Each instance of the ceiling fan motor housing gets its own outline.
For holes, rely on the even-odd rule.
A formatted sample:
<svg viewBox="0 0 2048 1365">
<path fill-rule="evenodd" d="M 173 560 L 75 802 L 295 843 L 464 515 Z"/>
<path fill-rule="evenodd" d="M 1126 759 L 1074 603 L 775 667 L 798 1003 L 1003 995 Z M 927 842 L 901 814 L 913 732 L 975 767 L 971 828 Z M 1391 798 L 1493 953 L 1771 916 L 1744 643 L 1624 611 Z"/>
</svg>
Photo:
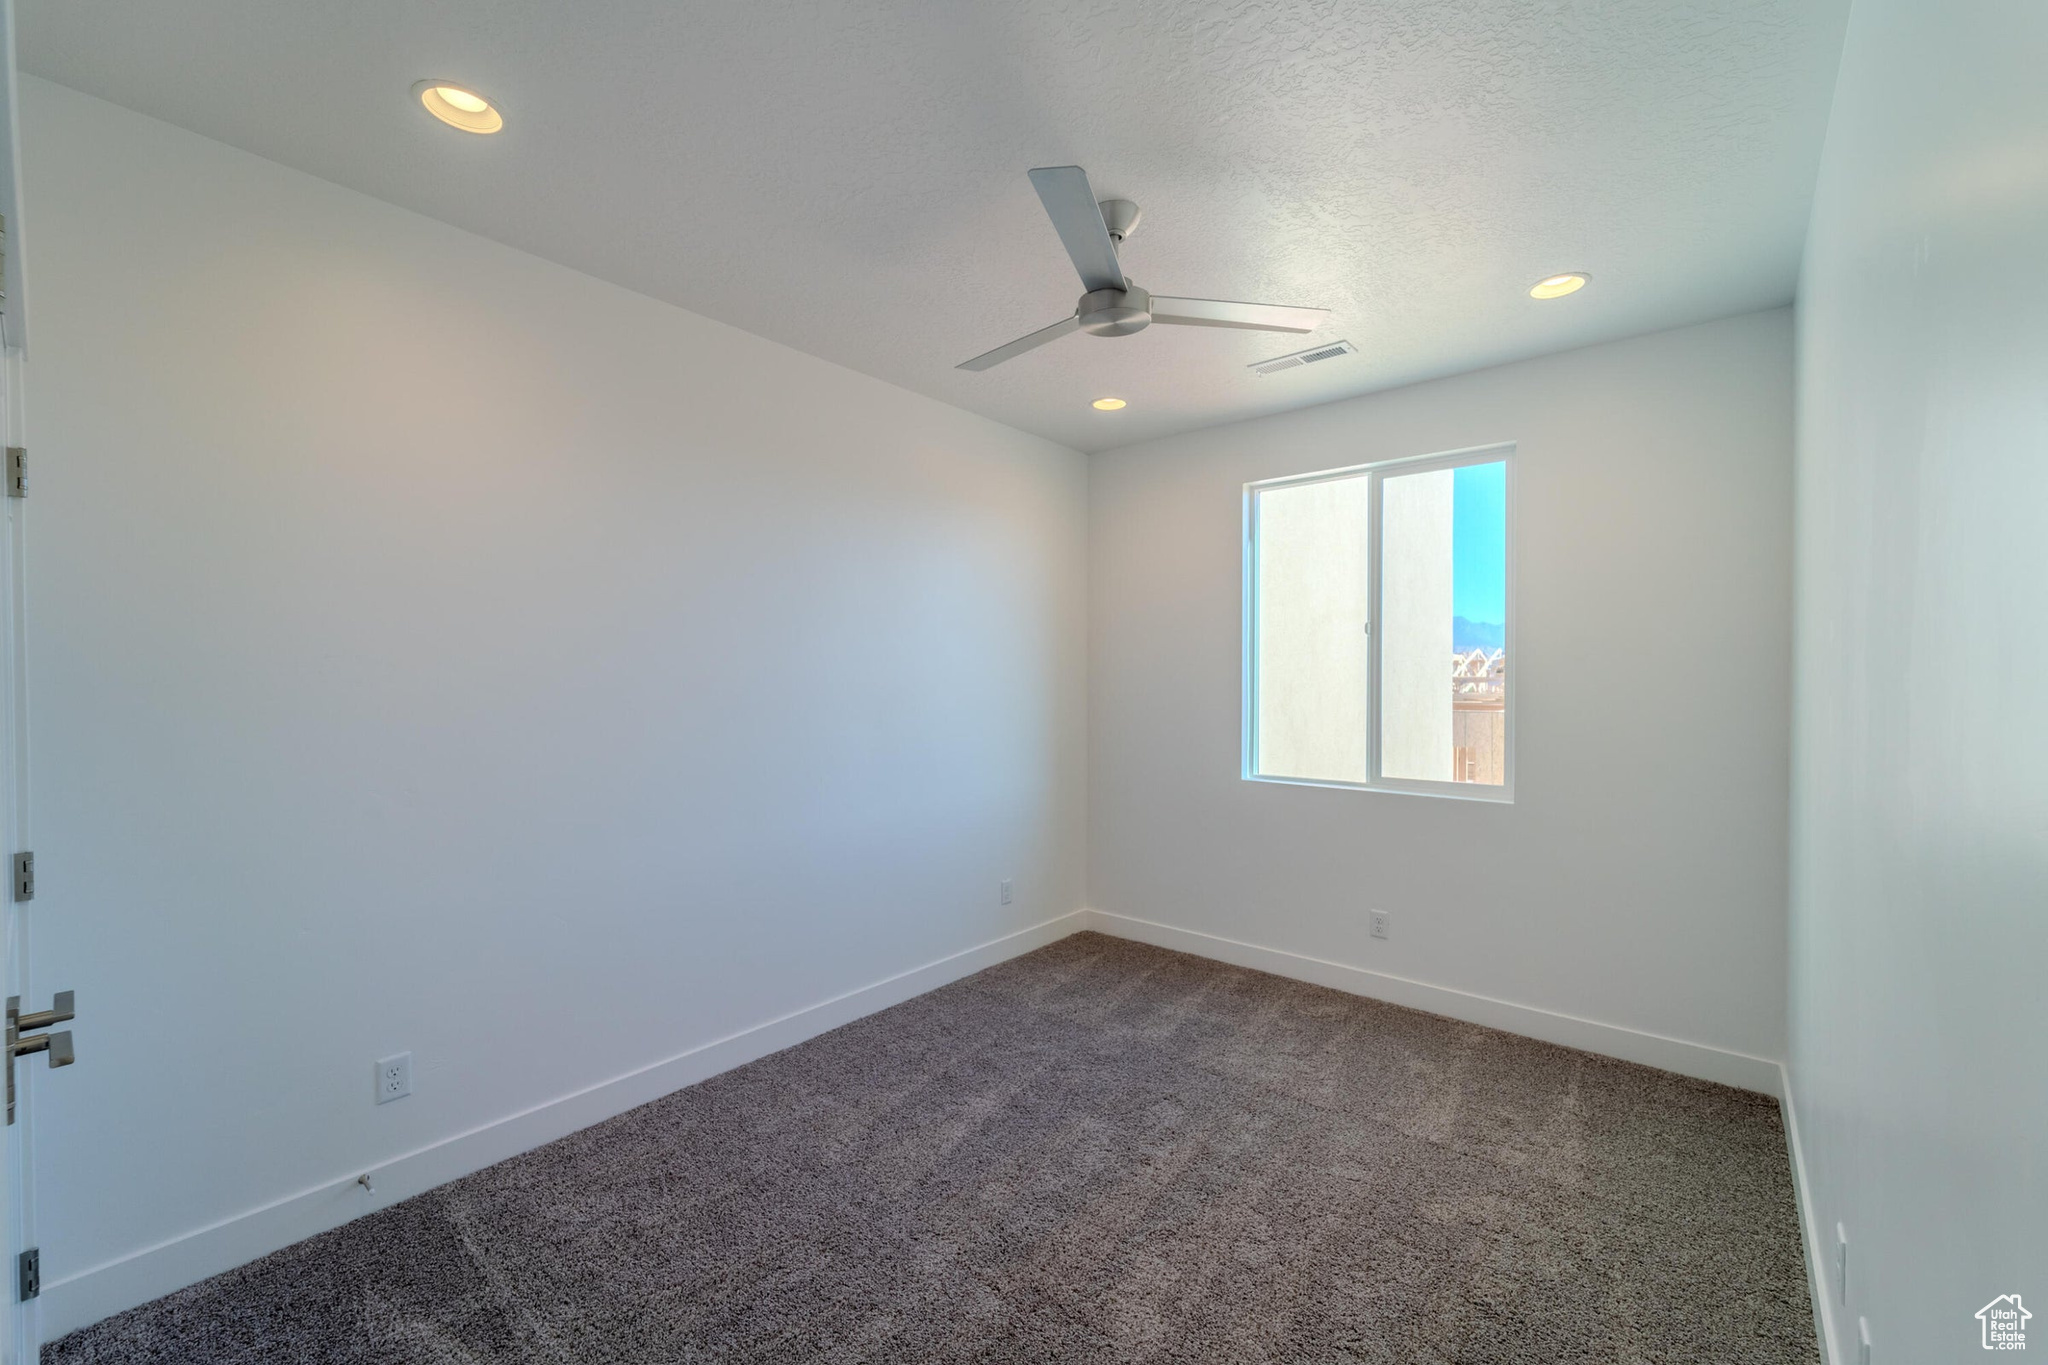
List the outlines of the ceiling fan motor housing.
<svg viewBox="0 0 2048 1365">
<path fill-rule="evenodd" d="M 1147 291 L 1126 281 L 1126 288 L 1096 290 L 1082 296 L 1077 307 L 1079 326 L 1088 333 L 1100 336 L 1124 336 L 1143 330 L 1151 321 L 1151 297 Z"/>
<path fill-rule="evenodd" d="M 1114 241 L 1120 244 L 1134 232 L 1141 217 L 1141 209 L 1130 200 L 1112 199 L 1101 201 L 1098 205 L 1103 217 L 1105 227 Z"/>
</svg>

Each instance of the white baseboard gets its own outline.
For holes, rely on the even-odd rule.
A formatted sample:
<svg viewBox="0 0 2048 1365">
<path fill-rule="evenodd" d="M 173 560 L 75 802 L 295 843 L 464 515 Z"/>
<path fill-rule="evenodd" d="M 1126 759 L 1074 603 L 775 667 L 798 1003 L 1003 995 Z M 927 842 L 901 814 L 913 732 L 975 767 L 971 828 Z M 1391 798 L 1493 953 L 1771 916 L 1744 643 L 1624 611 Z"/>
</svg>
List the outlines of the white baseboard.
<svg viewBox="0 0 2048 1365">
<path fill-rule="evenodd" d="M 1838 1346 L 1841 1339 L 1834 1319 L 1832 1288 L 1827 1278 L 1829 1267 L 1825 1251 L 1833 1242 L 1825 1238 L 1808 1180 L 1789 1069 L 1781 1063 L 1779 1070 L 1781 1108 L 1786 1132 L 1801 1233 L 1805 1247 L 1810 1293 L 1823 1365 L 1844 1365 Z"/>
<path fill-rule="evenodd" d="M 1083 928 L 1085 911 L 1069 913 L 712 1041 L 661 1061 L 407 1153 L 370 1169 L 376 1193 L 365 1196 L 354 1171 L 109 1262 L 45 1283 L 39 1305 L 41 1335 L 48 1341 L 57 1337 L 561 1137 L 683 1088 L 1055 941 Z"/>
<path fill-rule="evenodd" d="M 1444 1016 L 1772 1096 L 1779 1095 L 1781 1071 L 1777 1061 L 1492 998 L 1442 986 L 1131 917 L 1089 909 L 1082 927 Z"/>
</svg>

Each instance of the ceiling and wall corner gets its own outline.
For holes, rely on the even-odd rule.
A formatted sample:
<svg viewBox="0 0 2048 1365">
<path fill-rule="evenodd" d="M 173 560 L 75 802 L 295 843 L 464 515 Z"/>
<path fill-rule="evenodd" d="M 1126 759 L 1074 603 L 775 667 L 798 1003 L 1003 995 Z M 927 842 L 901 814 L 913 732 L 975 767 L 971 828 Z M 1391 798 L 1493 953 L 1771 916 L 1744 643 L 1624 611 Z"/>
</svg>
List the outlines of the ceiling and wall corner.
<svg viewBox="0 0 2048 1365">
<path fill-rule="evenodd" d="M 1502 0 L 1482 7 L 1443 0 L 1340 6 L 1293 1 L 1029 0 L 998 6 L 920 0 L 681 7 L 662 0 L 567 6 L 540 0 L 352 0 L 351 4 L 21 0 L 21 57 L 26 70 L 1013 426 L 1089 451 L 1619 337 L 1785 303 L 1793 290 L 1847 0 Z M 1330 307 L 1318 340 L 1350 338 L 1359 356 L 1262 380 L 1246 367 L 1304 343 L 1255 333 L 1156 327 L 1127 339 L 1072 338 L 982 375 L 955 371 L 956 363 L 1072 312 L 1074 276 L 1024 174 L 1030 166 L 1084 164 L 1100 193 L 1138 201 L 1145 219 L 1124 253 L 1129 275 L 1157 292 Z M 502 134 L 466 137 L 432 121 L 409 92 L 425 76 L 472 84 L 506 111 Z M 1557 270 L 1591 270 L 1593 286 L 1544 304 L 1526 289 Z M 1130 401 L 1116 414 L 1088 407 L 1105 392 Z"/>
</svg>

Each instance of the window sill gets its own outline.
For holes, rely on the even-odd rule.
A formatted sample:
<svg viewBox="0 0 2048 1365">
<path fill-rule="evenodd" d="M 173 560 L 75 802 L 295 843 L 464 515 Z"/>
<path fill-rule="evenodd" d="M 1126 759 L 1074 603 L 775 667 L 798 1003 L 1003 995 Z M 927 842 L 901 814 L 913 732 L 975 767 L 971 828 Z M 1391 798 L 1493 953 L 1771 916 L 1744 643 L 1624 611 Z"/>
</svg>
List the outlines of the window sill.
<svg viewBox="0 0 2048 1365">
<path fill-rule="evenodd" d="M 1309 787 L 1362 793 L 1413 796 L 1492 804 L 1513 804 L 1513 791 L 1506 787 L 1489 788 L 1474 784 L 1397 784 L 1389 783 L 1363 784 L 1314 779 L 1279 777 L 1247 773 L 1241 775 L 1244 781 L 1275 785 Z"/>
</svg>

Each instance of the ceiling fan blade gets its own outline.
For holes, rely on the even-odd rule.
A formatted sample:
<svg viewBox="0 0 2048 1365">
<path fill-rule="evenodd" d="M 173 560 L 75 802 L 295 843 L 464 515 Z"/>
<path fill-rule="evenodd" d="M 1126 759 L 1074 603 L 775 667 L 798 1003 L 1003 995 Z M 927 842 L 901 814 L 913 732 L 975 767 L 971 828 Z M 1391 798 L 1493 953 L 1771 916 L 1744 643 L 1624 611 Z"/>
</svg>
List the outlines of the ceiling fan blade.
<svg viewBox="0 0 2048 1365">
<path fill-rule="evenodd" d="M 1163 324 L 1220 327 L 1296 333 L 1312 332 L 1328 315 L 1328 309 L 1169 297 L 1153 295 L 1151 301 L 1152 322 Z"/>
<path fill-rule="evenodd" d="M 955 368 L 970 371 L 983 371 L 1078 329 L 1078 316 L 1070 316 L 1057 323 L 1025 336 L 960 364 Z"/>
<path fill-rule="evenodd" d="M 1028 174 L 1087 291 L 1125 288 L 1125 277 L 1099 207 L 1084 170 L 1076 165 L 1031 169 Z"/>
</svg>

